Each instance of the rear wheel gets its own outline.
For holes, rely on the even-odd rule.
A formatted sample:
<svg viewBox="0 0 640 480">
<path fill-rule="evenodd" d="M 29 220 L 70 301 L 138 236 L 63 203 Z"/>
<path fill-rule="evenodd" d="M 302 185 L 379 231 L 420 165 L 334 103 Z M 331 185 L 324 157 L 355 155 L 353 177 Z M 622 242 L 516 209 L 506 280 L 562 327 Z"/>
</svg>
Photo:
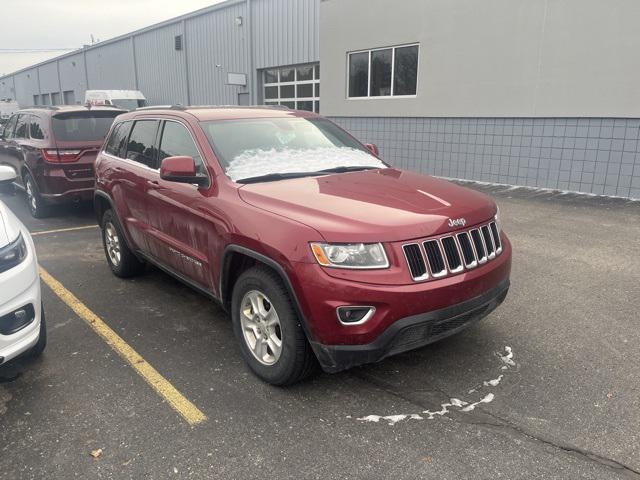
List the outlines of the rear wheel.
<svg viewBox="0 0 640 480">
<path fill-rule="evenodd" d="M 50 212 L 49 207 L 44 202 L 37 189 L 36 183 L 30 173 L 26 173 L 24 177 L 24 184 L 28 205 L 31 215 L 35 218 L 44 218 L 48 216 Z"/>
<path fill-rule="evenodd" d="M 232 297 L 232 318 L 234 331 L 240 344 L 243 357 L 255 374 L 265 381 L 275 385 L 287 385 L 300 381 L 317 370 L 317 361 L 302 329 L 300 320 L 293 307 L 287 291 L 278 276 L 266 267 L 253 267 L 244 272 L 237 281 L 234 287 Z"/>
<path fill-rule="evenodd" d="M 145 265 L 133 253 L 129 248 L 116 220 L 112 210 L 107 210 L 103 215 L 101 224 L 103 245 L 107 261 L 113 273 L 117 276 L 123 278 L 131 277 L 140 274 L 144 269 Z"/>
</svg>

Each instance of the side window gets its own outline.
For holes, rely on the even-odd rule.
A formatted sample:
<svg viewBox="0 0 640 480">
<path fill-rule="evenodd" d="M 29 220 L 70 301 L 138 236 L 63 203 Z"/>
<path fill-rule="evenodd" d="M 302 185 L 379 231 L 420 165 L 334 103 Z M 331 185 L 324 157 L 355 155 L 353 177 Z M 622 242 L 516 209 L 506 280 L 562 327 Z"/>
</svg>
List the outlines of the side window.
<svg viewBox="0 0 640 480">
<path fill-rule="evenodd" d="M 185 126 L 179 123 L 171 121 L 167 121 L 164 126 L 159 153 L 159 161 L 161 162 L 164 158 L 172 156 L 189 156 L 194 159 L 196 166 L 196 170 L 198 174 L 206 175 L 206 170 L 204 166 L 203 160 L 197 148 L 191 135 Z"/>
<path fill-rule="evenodd" d="M 7 141 L 8 140 L 13 138 L 14 131 L 16 124 L 18 116 L 19 115 L 13 115 L 6 124 L 4 132 L 4 137 Z"/>
<path fill-rule="evenodd" d="M 117 157 L 123 157 L 127 139 L 132 121 L 117 124 L 114 128 L 108 140 L 105 148 L 105 152 Z"/>
<path fill-rule="evenodd" d="M 126 158 L 140 163 L 152 168 L 156 168 L 155 161 L 157 150 L 156 152 L 155 142 L 159 121 L 155 120 L 140 120 L 135 122 L 127 144 L 126 153 Z"/>
<path fill-rule="evenodd" d="M 32 115 L 31 118 L 30 133 L 30 137 L 33 139 L 43 140 L 45 138 L 43 125 L 43 121 L 41 118 Z"/>
<path fill-rule="evenodd" d="M 14 138 L 21 139 L 28 138 L 28 134 L 29 116 L 27 115 L 19 115 L 17 122 L 15 131 Z"/>
</svg>

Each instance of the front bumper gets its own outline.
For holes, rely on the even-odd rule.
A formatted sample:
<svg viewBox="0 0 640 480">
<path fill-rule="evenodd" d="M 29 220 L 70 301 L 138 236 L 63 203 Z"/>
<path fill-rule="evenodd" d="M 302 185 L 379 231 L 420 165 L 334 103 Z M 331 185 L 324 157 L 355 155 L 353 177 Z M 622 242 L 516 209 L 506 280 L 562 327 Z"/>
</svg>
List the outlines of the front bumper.
<svg viewBox="0 0 640 480">
<path fill-rule="evenodd" d="M 487 293 L 453 306 L 438 310 L 412 316 L 401 319 L 392 324 L 374 341 L 368 344 L 360 345 L 325 345 L 312 341 L 311 345 L 323 369 L 330 374 L 359 365 L 376 362 L 390 356 L 421 347 L 457 333 L 485 317 L 501 304 L 506 297 L 510 285 L 508 277 Z"/>
<path fill-rule="evenodd" d="M 22 231 L 28 243 L 28 254 L 26 259 L 14 268 L 0 274 L 0 318 L 31 303 L 35 313 L 33 320 L 12 334 L 6 335 L 0 334 L 0 364 L 5 363 L 28 350 L 37 343 L 40 331 L 41 312 L 41 294 L 37 260 L 33 243 L 27 232 Z"/>
</svg>

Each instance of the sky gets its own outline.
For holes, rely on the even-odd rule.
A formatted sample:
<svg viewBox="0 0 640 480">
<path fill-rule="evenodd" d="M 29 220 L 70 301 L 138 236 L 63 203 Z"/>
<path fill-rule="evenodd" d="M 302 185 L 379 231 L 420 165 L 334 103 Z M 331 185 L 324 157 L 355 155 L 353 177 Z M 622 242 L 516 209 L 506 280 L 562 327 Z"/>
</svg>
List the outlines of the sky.
<svg viewBox="0 0 640 480">
<path fill-rule="evenodd" d="M 0 75 L 7 74 L 39 62 L 65 53 L 70 50 L 63 50 L 43 52 L 27 52 L 23 50 L 43 50 L 80 48 L 85 44 L 91 44 L 91 34 L 96 39 L 105 40 L 187 13 L 221 2 L 223 0 L 179 0 L 171 2 L 164 0 L 24 0 L 16 1 L 0 0 Z"/>
</svg>

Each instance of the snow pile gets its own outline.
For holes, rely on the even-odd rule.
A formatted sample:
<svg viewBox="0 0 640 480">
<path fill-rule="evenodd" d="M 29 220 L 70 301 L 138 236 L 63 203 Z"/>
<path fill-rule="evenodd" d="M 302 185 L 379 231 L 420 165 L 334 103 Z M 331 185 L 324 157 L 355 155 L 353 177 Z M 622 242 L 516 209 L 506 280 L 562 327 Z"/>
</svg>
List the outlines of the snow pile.
<svg viewBox="0 0 640 480">
<path fill-rule="evenodd" d="M 344 147 L 321 147 L 312 149 L 292 149 L 278 150 L 274 149 L 266 150 L 259 149 L 246 151 L 232 159 L 225 173 L 234 181 L 246 178 L 278 173 L 313 172 L 331 168 L 360 166 L 380 168 L 386 168 L 382 161 L 368 153 L 361 150 Z"/>
<path fill-rule="evenodd" d="M 450 413 L 452 407 L 458 409 L 458 411 L 467 413 L 473 411 L 478 405 L 491 403 L 495 398 L 494 393 L 489 392 L 477 401 L 471 403 L 457 398 L 452 398 L 447 402 L 441 404 L 441 409 L 435 411 L 425 410 L 419 413 L 407 414 L 398 414 L 382 416 L 380 415 L 369 415 L 357 418 L 357 421 L 378 423 L 382 420 L 387 422 L 390 427 L 403 420 L 432 420 L 437 416 L 441 417 Z M 496 352 L 502 363 L 502 369 L 504 370 L 517 365 L 514 359 L 514 352 L 510 346 L 505 346 L 503 352 Z M 485 387 L 497 387 L 506 376 L 501 373 L 497 378 L 484 381 L 475 388 L 468 390 L 469 395 Z M 346 417 L 351 419 L 351 416 Z"/>
</svg>

